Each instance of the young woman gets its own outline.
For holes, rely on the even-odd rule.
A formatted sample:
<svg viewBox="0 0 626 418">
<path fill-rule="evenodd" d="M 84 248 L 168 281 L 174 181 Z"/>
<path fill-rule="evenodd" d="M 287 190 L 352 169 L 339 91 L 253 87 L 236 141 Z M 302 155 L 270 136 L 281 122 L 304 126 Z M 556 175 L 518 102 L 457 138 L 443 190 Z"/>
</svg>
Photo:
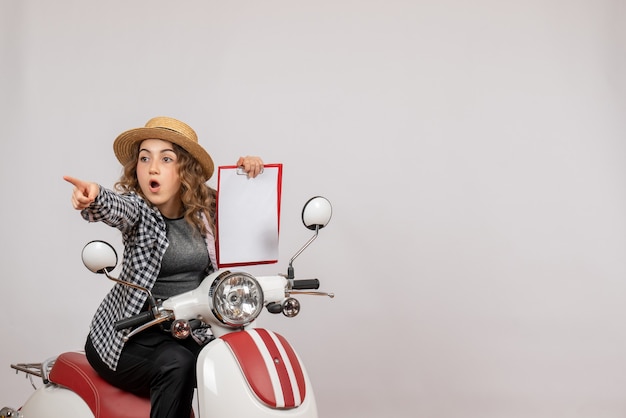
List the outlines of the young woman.
<svg viewBox="0 0 626 418">
<path fill-rule="evenodd" d="M 216 269 L 214 236 L 215 190 L 205 184 L 215 171 L 212 158 L 199 144 L 195 131 L 183 122 L 167 117 L 152 118 L 143 128 L 131 129 L 118 136 L 113 145 L 115 155 L 123 166 L 123 174 L 112 191 L 93 183 L 66 176 L 65 180 L 73 184 L 72 205 L 89 222 L 103 222 L 121 231 L 124 245 L 122 270 L 119 278 L 150 289 L 156 299 L 164 299 L 195 288 L 203 278 Z M 85 346 L 86 355 L 93 368 L 106 380 L 117 387 L 151 399 L 151 418 L 178 418 L 190 416 L 195 383 L 195 362 L 200 349 L 213 338 L 207 329 L 195 330 L 193 339 L 177 340 L 157 326 L 138 334 L 124 344 L 123 338 L 129 331 L 114 331 L 114 322 L 147 309 L 147 295 L 139 290 L 116 284 L 104 299 L 93 318 Z M 252 179 L 263 171 L 263 161 L 258 157 L 239 157 L 238 163 Z"/>
</svg>

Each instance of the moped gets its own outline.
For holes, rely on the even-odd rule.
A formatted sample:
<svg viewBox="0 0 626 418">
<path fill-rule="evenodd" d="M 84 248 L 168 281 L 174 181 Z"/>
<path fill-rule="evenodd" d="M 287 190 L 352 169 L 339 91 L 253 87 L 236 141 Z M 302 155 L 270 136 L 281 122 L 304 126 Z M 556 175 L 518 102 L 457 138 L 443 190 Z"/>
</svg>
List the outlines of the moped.
<svg viewBox="0 0 626 418">
<path fill-rule="evenodd" d="M 307 201 L 302 210 L 302 222 L 315 234 L 291 257 L 286 274 L 256 277 L 243 270 L 220 269 L 206 277 L 196 289 L 161 301 L 155 301 L 149 290 L 110 276 L 118 263 L 117 253 L 111 245 L 103 241 L 92 241 L 83 248 L 82 257 L 84 265 L 94 273 L 100 273 L 120 285 L 136 287 L 148 294 L 150 309 L 135 316 L 117 321 L 116 330 L 132 329 L 125 338 L 129 338 L 151 327 L 168 325 L 174 338 L 188 338 L 196 327 L 209 327 L 216 338 L 202 348 L 196 363 L 197 404 L 194 408 L 201 418 L 240 417 L 282 417 L 317 418 L 317 407 L 313 388 L 303 363 L 291 344 L 281 335 L 268 329 L 256 328 L 256 320 L 264 308 L 271 313 L 294 317 L 300 312 L 300 303 L 293 295 L 306 294 L 334 297 L 333 293 L 319 292 L 319 279 L 295 279 L 293 261 L 317 238 L 319 230 L 329 223 L 332 213 L 331 203 L 323 197 L 317 196 Z M 10 366 L 19 372 L 25 372 L 32 381 L 34 375 L 43 382 L 19 409 L 5 407 L 0 410 L 0 418 L 137 418 L 150 417 L 150 401 L 113 387 L 98 376 L 88 363 L 83 350 L 64 353 L 40 363 L 18 363 Z"/>
</svg>

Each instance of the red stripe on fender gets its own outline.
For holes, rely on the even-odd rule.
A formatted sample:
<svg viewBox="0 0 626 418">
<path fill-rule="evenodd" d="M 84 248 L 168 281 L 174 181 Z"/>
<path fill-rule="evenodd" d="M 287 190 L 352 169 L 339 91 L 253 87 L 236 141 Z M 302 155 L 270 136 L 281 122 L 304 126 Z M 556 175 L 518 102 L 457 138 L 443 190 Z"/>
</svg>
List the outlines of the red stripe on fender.
<svg viewBox="0 0 626 418">
<path fill-rule="evenodd" d="M 295 406 L 295 400 L 290 378 L 285 363 L 285 359 L 283 359 L 273 339 L 265 329 L 255 329 L 263 341 L 269 352 L 277 371 L 284 398 L 285 406 L 287 408 L 293 408 Z"/>
<path fill-rule="evenodd" d="M 234 354 L 252 390 L 259 398 L 263 402 L 269 406 L 276 407 L 276 399 L 270 376 L 262 356 L 256 344 L 250 335 L 246 331 L 229 333 L 221 337 L 228 345 Z"/>
<path fill-rule="evenodd" d="M 281 343 L 286 352 L 293 369 L 297 383 L 300 393 L 301 402 L 303 402 L 305 398 L 306 394 L 306 386 L 304 376 L 304 374 L 297 356 L 296 356 L 295 352 L 291 346 L 288 342 L 282 335 L 275 333 L 275 334 Z"/>
</svg>

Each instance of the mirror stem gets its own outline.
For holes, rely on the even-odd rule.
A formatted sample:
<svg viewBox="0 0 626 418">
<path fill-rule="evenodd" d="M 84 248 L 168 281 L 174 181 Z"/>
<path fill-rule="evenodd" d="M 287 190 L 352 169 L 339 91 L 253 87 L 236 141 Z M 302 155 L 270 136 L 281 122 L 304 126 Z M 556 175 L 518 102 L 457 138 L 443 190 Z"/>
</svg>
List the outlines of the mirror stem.
<svg viewBox="0 0 626 418">
<path fill-rule="evenodd" d="M 147 288 L 128 282 L 118 279 L 109 275 L 109 274 L 106 270 L 104 273 L 107 278 L 117 283 L 134 288 L 140 290 L 144 292 L 148 295 L 148 299 L 149 305 L 154 314 L 158 313 L 156 301 L 153 296 L 151 292 Z"/>
<path fill-rule="evenodd" d="M 315 233 L 304 245 L 301 249 L 296 252 L 296 253 L 291 259 L 289 263 L 288 270 L 288 275 L 287 279 L 292 280 L 295 278 L 294 274 L 294 270 L 292 265 L 294 260 L 317 238 L 320 227 L 320 225 L 315 225 Z"/>
</svg>

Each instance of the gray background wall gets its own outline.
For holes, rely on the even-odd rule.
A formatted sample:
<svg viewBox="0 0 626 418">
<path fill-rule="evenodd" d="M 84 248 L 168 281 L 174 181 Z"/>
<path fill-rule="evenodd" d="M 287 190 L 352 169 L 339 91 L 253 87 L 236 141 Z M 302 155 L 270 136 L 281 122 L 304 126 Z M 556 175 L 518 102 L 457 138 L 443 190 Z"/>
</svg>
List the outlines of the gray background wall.
<svg viewBox="0 0 626 418">
<path fill-rule="evenodd" d="M 291 255 L 310 237 L 299 221 L 301 204 L 318 193 L 333 201 L 334 218 L 313 246 L 296 260 L 296 274 L 318 278 L 337 298 L 301 298 L 303 313 L 294 320 L 266 315 L 260 322 L 288 337 L 303 358 L 314 382 L 321 417 L 374 416 L 463 418 L 542 417 L 626 417 L 626 258 L 626 142 L 626 3 L 621 0 L 460 1 L 456 0 L 316 1 L 71 1 L 1 0 L 0 4 L 2 161 L 0 168 L 2 239 L 0 292 L 3 314 L 0 353 L 0 405 L 19 406 L 33 390 L 8 364 L 39 361 L 61 352 L 81 348 L 91 315 L 111 284 L 86 272 L 78 256 L 86 241 L 100 237 L 119 245 L 117 231 L 82 221 L 69 202 L 71 187 L 61 179 L 66 174 L 111 186 L 120 173 L 110 145 L 117 134 L 159 114 L 177 117 L 192 125 L 219 165 L 234 164 L 239 155 L 254 154 L 285 164 L 279 264 L 252 269 L 261 274 L 283 272 Z"/>
</svg>

